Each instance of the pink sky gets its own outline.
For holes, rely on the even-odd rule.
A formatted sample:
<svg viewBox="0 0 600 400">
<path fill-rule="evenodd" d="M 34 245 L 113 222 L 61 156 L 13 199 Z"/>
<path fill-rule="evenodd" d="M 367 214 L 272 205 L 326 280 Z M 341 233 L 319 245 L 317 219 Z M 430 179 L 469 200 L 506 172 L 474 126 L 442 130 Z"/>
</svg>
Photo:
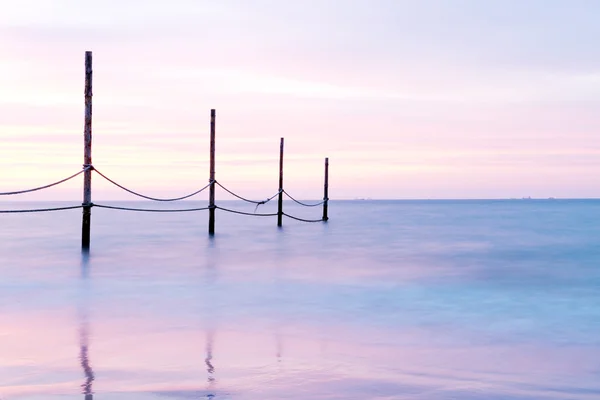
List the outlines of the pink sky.
<svg viewBox="0 0 600 400">
<path fill-rule="evenodd" d="M 285 188 L 300 198 L 322 197 L 323 158 L 331 157 L 331 198 L 436 198 L 599 197 L 600 149 L 600 59 L 596 48 L 600 30 L 595 18 L 600 11 L 600 4 L 589 1 L 443 1 L 359 0 L 285 2 L 231 0 L 216 2 L 196 0 L 83 2 L 74 0 L 25 0 L 1 5 L 0 24 L 0 191 L 16 190 L 60 179 L 80 169 L 83 159 L 83 62 L 86 49 L 94 52 L 94 165 L 131 188 L 153 195 L 183 195 L 205 185 L 208 179 L 208 133 L 210 108 L 217 108 L 217 179 L 251 197 L 262 198 L 276 192 L 279 137 L 286 137 Z M 20 199 L 81 200 L 81 181 Z M 132 198 L 94 179 L 94 199 L 127 199 Z"/>
</svg>

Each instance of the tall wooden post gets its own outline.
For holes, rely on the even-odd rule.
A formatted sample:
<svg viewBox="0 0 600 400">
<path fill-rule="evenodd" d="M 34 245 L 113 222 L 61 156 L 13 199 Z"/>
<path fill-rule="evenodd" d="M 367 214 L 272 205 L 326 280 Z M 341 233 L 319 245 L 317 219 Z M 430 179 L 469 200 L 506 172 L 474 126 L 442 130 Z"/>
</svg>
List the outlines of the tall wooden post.
<svg viewBox="0 0 600 400">
<path fill-rule="evenodd" d="M 329 162 L 328 158 L 325 158 L 325 162 L 324 183 L 324 187 L 323 208 L 323 215 L 322 220 L 327 222 L 328 218 L 328 172 Z"/>
<path fill-rule="evenodd" d="M 283 204 L 283 166 L 284 144 L 284 139 L 283 136 L 280 140 L 280 149 L 279 172 L 279 188 L 278 203 L 277 224 L 278 228 L 282 226 L 283 209 L 282 210 Z"/>
<path fill-rule="evenodd" d="M 84 174 L 83 203 L 82 232 L 82 250 L 89 250 L 90 244 L 91 206 L 92 208 L 91 197 L 92 151 L 92 51 L 86 51 L 85 56 L 85 110 L 84 133 L 84 167 L 87 168 Z"/>
<path fill-rule="evenodd" d="M 209 180 L 210 184 L 209 193 L 209 235 L 214 235 L 215 231 L 215 163 L 215 126 L 216 114 L 215 109 L 211 109 L 210 134 L 210 173 Z"/>
</svg>

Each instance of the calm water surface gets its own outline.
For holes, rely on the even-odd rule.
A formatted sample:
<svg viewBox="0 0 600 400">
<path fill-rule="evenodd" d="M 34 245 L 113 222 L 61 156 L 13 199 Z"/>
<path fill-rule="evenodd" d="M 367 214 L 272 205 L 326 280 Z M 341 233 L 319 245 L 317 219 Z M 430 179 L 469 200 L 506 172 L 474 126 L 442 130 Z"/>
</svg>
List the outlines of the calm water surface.
<svg viewBox="0 0 600 400">
<path fill-rule="evenodd" d="M 92 249 L 88 258 L 79 252 L 81 210 L 39 214 L 0 215 L 0 399 L 85 399 L 127 400 L 174 399 L 483 399 L 600 399 L 600 201 L 568 200 L 518 200 L 514 201 L 363 201 L 331 202 L 329 223 L 304 224 L 286 219 L 282 230 L 277 229 L 273 218 L 246 217 L 217 212 L 217 236 L 212 240 L 207 237 L 207 212 L 179 214 L 131 213 L 94 208 L 92 219 Z M 321 209 L 298 209 L 286 203 L 289 213 L 318 219 Z M 0 208 L 31 206 L 1 202 Z M 254 211 L 233 201 L 226 206 Z M 270 213 L 273 204 L 258 210 Z"/>
</svg>

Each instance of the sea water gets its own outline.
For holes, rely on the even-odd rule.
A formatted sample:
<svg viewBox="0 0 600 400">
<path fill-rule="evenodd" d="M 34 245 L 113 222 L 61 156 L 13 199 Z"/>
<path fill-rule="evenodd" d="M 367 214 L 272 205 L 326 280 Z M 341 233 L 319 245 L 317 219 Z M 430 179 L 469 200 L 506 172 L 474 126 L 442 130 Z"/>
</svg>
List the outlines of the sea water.
<svg viewBox="0 0 600 400">
<path fill-rule="evenodd" d="M 215 237 L 207 236 L 207 212 L 179 213 L 142 213 L 93 208 L 92 213 L 92 241 L 90 255 L 80 253 L 81 210 L 34 214 L 0 214 L 0 399 L 99 399 L 108 400 L 193 399 L 482 399 L 600 399 L 600 200 L 474 200 L 470 201 L 330 201 L 329 223 L 303 223 L 285 218 L 283 229 L 277 229 L 276 218 L 235 215 L 217 209 Z M 284 202 L 285 212 L 308 219 L 321 218 L 321 208 L 303 208 Z M 66 204 L 29 203 L 0 203 L 0 209 L 55 206 Z M 254 213 L 254 206 L 226 201 L 219 205 Z M 156 207 L 156 203 L 120 202 L 129 207 Z M 257 213 L 275 212 L 274 203 L 258 207 Z M 202 206 L 192 202 L 167 206 L 172 208 Z"/>
</svg>

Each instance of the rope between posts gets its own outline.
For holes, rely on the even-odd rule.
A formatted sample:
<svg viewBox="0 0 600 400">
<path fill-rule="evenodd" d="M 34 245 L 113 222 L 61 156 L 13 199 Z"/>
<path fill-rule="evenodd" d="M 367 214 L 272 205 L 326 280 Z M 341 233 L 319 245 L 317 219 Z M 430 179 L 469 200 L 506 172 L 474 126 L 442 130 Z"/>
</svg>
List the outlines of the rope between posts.
<svg viewBox="0 0 600 400">
<path fill-rule="evenodd" d="M 281 191 L 279 191 L 272 196 L 263 201 L 258 201 L 250 200 L 238 195 L 225 187 L 217 181 L 215 181 L 216 184 L 228 193 L 241 200 L 247 202 L 259 205 L 265 204 L 270 201 L 278 195 Z"/>
<path fill-rule="evenodd" d="M 181 209 L 147 209 L 117 206 L 113 206 L 98 204 L 93 203 L 94 208 L 95 207 L 109 209 L 119 210 L 126 211 L 149 212 L 189 212 L 207 210 L 210 208 L 208 207 L 197 208 Z"/>
<path fill-rule="evenodd" d="M 84 206 L 82 205 L 79 205 L 75 206 L 58 207 L 52 208 L 35 209 L 15 210 L 0 210 L 0 213 L 28 213 L 41 212 L 58 211 L 74 209 L 82 208 Z"/>
<path fill-rule="evenodd" d="M 227 212 L 244 215 L 253 216 L 276 216 L 279 214 L 275 213 L 260 213 L 262 214 L 244 212 L 236 210 L 233 210 L 225 208 L 219 206 L 215 206 L 216 209 L 219 209 Z"/>
<path fill-rule="evenodd" d="M 200 193 L 206 189 L 210 186 L 212 182 L 210 182 L 204 187 L 190 194 L 183 196 L 175 198 L 157 198 L 144 195 L 127 188 L 119 184 L 106 176 L 96 169 L 93 169 L 102 177 L 114 185 L 129 193 L 137 196 L 143 198 L 154 201 L 168 202 L 181 200 L 189 198 L 196 195 Z"/>
<path fill-rule="evenodd" d="M 302 222 L 307 222 L 311 223 L 316 222 L 323 222 L 323 219 L 313 220 L 304 219 L 300 218 L 284 213 L 282 214 L 289 218 Z"/>
<path fill-rule="evenodd" d="M 294 198 L 288 193 L 284 190 L 283 189 L 283 193 L 289 198 L 296 203 L 306 207 L 314 207 L 319 206 L 325 203 L 326 200 L 324 200 L 318 203 L 314 204 L 310 204 L 304 203 Z"/>
<path fill-rule="evenodd" d="M 0 195 L 15 195 L 32 192 L 41 190 L 55 186 L 74 178 L 87 170 L 92 167 L 87 166 L 79 172 L 59 181 L 46 185 L 30 189 L 23 190 L 19 191 L 7 192 L 0 192 Z"/>
</svg>

